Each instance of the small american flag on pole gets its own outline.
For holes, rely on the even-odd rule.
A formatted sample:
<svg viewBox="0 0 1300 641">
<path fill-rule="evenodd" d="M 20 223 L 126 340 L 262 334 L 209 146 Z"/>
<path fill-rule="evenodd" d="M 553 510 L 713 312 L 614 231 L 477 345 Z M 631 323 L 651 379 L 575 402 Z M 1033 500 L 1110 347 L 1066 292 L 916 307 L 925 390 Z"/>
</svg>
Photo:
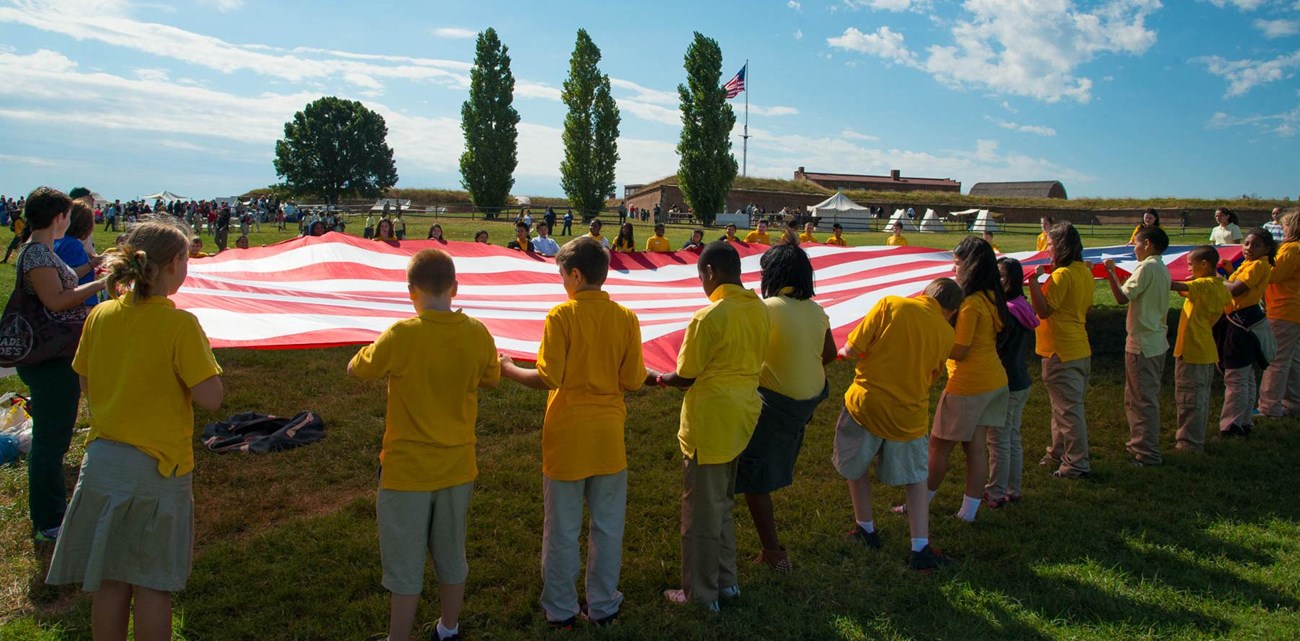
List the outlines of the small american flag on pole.
<svg viewBox="0 0 1300 641">
<path fill-rule="evenodd" d="M 722 87 L 726 92 L 726 99 L 731 99 L 735 97 L 745 90 L 745 80 L 747 63 L 738 73 Z"/>
</svg>

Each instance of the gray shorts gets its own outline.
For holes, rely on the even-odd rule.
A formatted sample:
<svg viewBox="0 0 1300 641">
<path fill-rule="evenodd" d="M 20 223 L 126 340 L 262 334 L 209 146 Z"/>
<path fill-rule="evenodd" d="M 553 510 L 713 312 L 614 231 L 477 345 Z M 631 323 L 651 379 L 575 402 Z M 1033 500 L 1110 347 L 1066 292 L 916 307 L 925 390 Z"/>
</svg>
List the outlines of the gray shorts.
<svg viewBox="0 0 1300 641">
<path fill-rule="evenodd" d="M 468 573 L 465 551 L 466 519 L 473 486 L 472 482 L 428 492 L 379 489 L 377 501 L 377 514 L 384 588 L 395 594 L 404 595 L 420 594 L 423 590 L 426 551 L 432 555 L 438 582 L 444 585 L 464 583 Z"/>
<path fill-rule="evenodd" d="M 879 459 L 876 465 L 876 478 L 884 483 L 893 486 L 909 485 L 926 481 L 928 474 L 928 439 L 924 436 L 908 441 L 892 441 L 880 438 L 859 425 L 846 410 L 842 409 L 836 428 L 834 441 L 833 462 L 836 470 L 847 480 L 858 480 L 866 474 L 873 459 Z"/>
<path fill-rule="evenodd" d="M 977 395 L 958 395 L 943 391 L 936 409 L 932 427 L 931 436 L 954 442 L 971 442 L 978 427 L 1000 427 L 1005 424 L 1009 397 L 1009 387 L 1003 386 L 997 389 Z"/>
</svg>

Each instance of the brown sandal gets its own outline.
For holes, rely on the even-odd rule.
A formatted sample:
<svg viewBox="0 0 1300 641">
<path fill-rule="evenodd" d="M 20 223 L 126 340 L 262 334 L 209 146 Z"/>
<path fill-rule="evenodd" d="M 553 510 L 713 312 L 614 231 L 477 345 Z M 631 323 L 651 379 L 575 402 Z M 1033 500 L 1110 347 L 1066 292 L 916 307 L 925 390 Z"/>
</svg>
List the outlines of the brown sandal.
<svg viewBox="0 0 1300 641">
<path fill-rule="evenodd" d="M 792 564 L 783 546 L 777 550 L 772 550 L 762 549 L 755 561 L 760 563 L 764 563 L 770 566 L 780 574 L 790 574 L 793 568 Z"/>
</svg>

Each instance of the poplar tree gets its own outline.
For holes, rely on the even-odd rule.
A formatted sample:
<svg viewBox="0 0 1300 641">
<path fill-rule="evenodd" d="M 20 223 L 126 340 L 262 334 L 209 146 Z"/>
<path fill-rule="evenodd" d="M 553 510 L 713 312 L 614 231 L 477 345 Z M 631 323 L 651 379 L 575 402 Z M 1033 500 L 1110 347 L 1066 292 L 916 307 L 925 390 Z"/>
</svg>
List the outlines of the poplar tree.
<svg viewBox="0 0 1300 641">
<path fill-rule="evenodd" d="M 678 187 L 695 215 L 707 225 L 711 225 L 718 213 L 724 209 L 727 196 L 737 174 L 737 162 L 732 153 L 731 134 L 737 120 L 721 85 L 722 53 L 716 41 L 697 32 L 685 55 L 684 66 L 687 73 L 687 83 L 678 86 L 682 119 L 681 137 L 677 148 L 679 155 Z"/>
<path fill-rule="evenodd" d="M 619 158 L 617 147 L 620 119 L 619 111 L 611 93 L 609 77 L 599 71 L 600 51 L 584 29 L 578 29 L 575 47 L 570 62 L 570 73 L 563 85 L 562 99 L 568 108 L 562 135 L 565 157 L 561 164 L 561 185 L 571 204 L 586 218 L 597 214 L 602 208 L 607 197 L 614 192 L 615 169 Z"/>
<path fill-rule="evenodd" d="M 469 97 L 462 106 L 461 112 L 465 149 L 460 158 L 461 184 L 469 193 L 471 201 L 477 208 L 498 214 L 505 206 L 514 183 L 513 172 L 517 166 L 517 127 L 520 117 L 512 105 L 515 82 L 510 66 L 508 48 L 501 43 L 494 29 L 489 28 L 478 34 L 474 66 L 470 73 Z"/>
</svg>

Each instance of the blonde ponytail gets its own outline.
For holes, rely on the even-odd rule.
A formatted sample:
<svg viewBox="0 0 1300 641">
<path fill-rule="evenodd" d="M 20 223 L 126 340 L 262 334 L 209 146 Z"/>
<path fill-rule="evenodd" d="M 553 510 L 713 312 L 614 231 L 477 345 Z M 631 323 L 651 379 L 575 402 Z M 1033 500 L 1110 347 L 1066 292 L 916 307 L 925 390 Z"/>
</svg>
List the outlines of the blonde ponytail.
<svg viewBox="0 0 1300 641">
<path fill-rule="evenodd" d="M 157 279 L 163 267 L 173 261 L 177 255 L 187 252 L 189 243 L 188 236 L 170 216 L 155 216 L 133 225 L 122 244 L 120 252 L 109 255 L 106 267 L 108 274 L 106 284 L 109 295 L 116 299 L 122 292 L 133 291 L 137 297 L 142 299 L 156 294 L 155 289 Z"/>
</svg>

